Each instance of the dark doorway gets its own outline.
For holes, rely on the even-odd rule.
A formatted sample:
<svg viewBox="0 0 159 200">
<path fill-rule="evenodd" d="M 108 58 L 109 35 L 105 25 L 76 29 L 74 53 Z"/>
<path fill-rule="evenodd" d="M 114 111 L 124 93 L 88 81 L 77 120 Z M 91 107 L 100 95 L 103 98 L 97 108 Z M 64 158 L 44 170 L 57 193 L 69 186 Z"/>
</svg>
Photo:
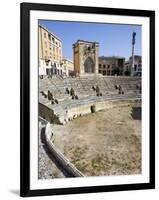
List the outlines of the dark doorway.
<svg viewBox="0 0 159 200">
<path fill-rule="evenodd" d="M 84 65 L 84 67 L 85 73 L 94 73 L 94 63 L 91 57 L 89 57 L 85 60 Z"/>
<path fill-rule="evenodd" d="M 142 111 L 141 107 L 132 107 L 132 111 L 131 115 L 134 120 L 141 120 L 142 112 Z"/>
</svg>

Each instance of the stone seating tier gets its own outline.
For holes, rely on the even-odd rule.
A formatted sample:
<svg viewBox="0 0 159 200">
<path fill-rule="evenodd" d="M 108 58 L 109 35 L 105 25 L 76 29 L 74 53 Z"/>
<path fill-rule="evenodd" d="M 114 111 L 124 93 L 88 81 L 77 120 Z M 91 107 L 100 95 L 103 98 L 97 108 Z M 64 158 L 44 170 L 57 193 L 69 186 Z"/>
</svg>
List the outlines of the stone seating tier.
<svg viewBox="0 0 159 200">
<path fill-rule="evenodd" d="M 137 84 L 141 84 L 141 78 L 139 77 L 122 77 L 124 76 L 118 77 L 100 77 L 96 78 L 96 77 L 67 78 L 63 79 L 60 77 L 55 77 L 53 76 L 52 78 L 44 77 L 44 79 L 39 79 L 39 101 L 44 104 L 49 104 L 50 101 L 41 94 L 40 91 L 44 91 L 46 95 L 48 90 L 52 93 L 54 98 L 55 98 L 60 102 L 73 101 L 77 101 L 72 99 L 70 95 L 66 93 L 66 88 L 70 89 L 73 88 L 75 92 L 76 96 L 77 94 L 79 98 L 79 100 L 83 98 L 88 98 L 88 99 L 92 97 L 94 98 L 98 98 L 95 91 L 93 91 L 92 86 L 96 86 L 98 85 L 100 89 L 100 92 L 102 92 L 102 97 L 100 98 L 104 98 L 104 96 L 114 95 L 118 95 L 118 90 L 116 90 L 114 86 L 117 85 L 121 85 L 122 88 L 124 92 L 124 95 L 139 95 L 139 91 L 135 88 Z"/>
</svg>

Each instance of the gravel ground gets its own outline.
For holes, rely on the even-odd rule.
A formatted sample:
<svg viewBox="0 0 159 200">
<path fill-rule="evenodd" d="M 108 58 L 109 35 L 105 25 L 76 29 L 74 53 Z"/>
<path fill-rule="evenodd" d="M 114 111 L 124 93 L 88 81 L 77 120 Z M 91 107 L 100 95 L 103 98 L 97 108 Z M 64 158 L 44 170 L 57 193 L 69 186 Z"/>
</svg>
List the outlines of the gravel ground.
<svg viewBox="0 0 159 200">
<path fill-rule="evenodd" d="M 39 126 L 39 145 L 38 160 L 39 164 L 38 169 L 38 178 L 41 179 L 48 179 L 57 178 L 61 178 L 66 177 L 63 174 L 56 166 L 53 162 L 51 158 L 49 156 L 49 152 L 46 151 L 48 151 L 46 147 L 45 143 L 43 143 L 43 137 L 42 135 L 43 131 Z"/>
<path fill-rule="evenodd" d="M 84 175 L 89 176 L 115 175 L 119 175 L 140 174 L 141 172 L 141 119 L 136 118 L 141 115 L 140 114 L 141 109 L 137 109 L 129 105 L 127 106 L 114 108 L 77 118 L 70 122 L 65 125 L 54 125 L 53 130 L 55 134 L 55 141 L 54 143 L 61 151 Z"/>
</svg>

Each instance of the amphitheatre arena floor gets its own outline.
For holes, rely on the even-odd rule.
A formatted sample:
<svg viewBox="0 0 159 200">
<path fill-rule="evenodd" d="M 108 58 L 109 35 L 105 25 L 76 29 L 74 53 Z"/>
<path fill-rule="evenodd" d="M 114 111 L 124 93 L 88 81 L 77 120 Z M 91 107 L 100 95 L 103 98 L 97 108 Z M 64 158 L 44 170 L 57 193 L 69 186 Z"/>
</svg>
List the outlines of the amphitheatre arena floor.
<svg viewBox="0 0 159 200">
<path fill-rule="evenodd" d="M 52 125 L 53 131 L 55 134 L 55 139 L 54 143 L 67 158 L 86 176 L 118 175 L 122 175 L 137 174 L 141 173 L 141 120 L 137 119 L 133 119 L 132 114 L 132 106 L 128 104 L 127 106 L 121 107 L 116 107 L 109 109 L 86 115 L 77 118 L 71 121 L 64 125 Z"/>
</svg>

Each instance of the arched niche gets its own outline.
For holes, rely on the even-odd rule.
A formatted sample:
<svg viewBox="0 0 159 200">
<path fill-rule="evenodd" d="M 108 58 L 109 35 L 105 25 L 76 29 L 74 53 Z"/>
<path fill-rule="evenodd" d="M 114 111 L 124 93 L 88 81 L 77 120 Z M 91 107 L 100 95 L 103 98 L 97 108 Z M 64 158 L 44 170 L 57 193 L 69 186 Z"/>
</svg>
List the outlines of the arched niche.
<svg viewBox="0 0 159 200">
<path fill-rule="evenodd" d="M 95 67 L 93 59 L 91 57 L 87 57 L 84 63 L 84 69 L 85 73 L 94 73 L 94 67 Z"/>
</svg>

